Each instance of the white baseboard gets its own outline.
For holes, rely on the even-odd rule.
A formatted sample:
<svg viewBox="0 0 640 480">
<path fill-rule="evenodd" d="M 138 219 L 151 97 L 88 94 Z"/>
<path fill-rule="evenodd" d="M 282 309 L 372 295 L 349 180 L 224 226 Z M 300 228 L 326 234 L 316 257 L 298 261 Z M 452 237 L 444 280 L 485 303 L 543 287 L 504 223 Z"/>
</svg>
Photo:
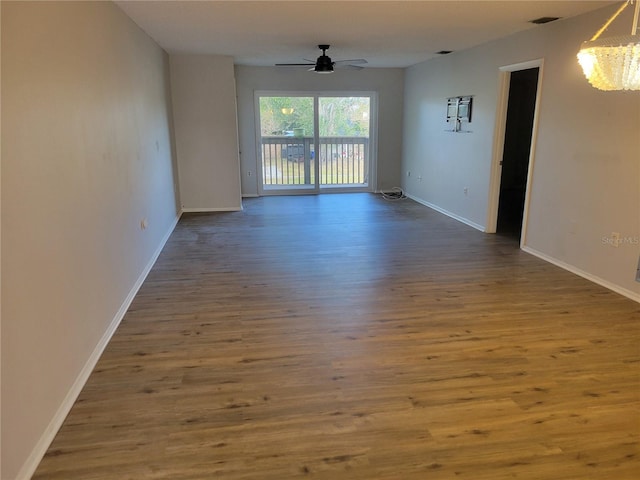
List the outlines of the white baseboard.
<svg viewBox="0 0 640 480">
<path fill-rule="evenodd" d="M 520 248 L 526 252 L 568 271 L 622 295 L 630 299 L 640 303 L 640 294 L 627 289 L 580 269 L 572 265 L 557 259 L 534 249 L 528 246 L 524 245 Z M 419 203 L 435 210 L 479 230 L 485 232 L 484 227 L 443 209 L 437 206 L 404 192 L 406 196 Z"/>
<path fill-rule="evenodd" d="M 630 299 L 640 303 L 640 294 L 619 286 L 599 277 L 582 270 L 572 265 L 550 256 L 526 245 L 521 247 L 522 250 L 557 266 L 561 268 L 602 286 L 606 288 L 622 295 Z"/>
<path fill-rule="evenodd" d="M 203 213 L 222 212 L 226 212 L 241 211 L 243 206 L 239 206 L 237 207 L 231 207 L 209 208 L 187 208 L 183 207 L 182 210 L 183 213 Z"/>
<path fill-rule="evenodd" d="M 171 234 L 175 228 L 180 218 L 180 213 L 175 219 L 148 263 L 145 267 L 93 351 L 68 392 L 63 401 L 20 470 L 15 480 L 28 480 L 32 477 L 41 461 L 67 416 L 110 340 L 124 317 L 137 293 L 158 258 Z"/>
<path fill-rule="evenodd" d="M 260 196 L 257 194 L 242 194 L 242 198 L 256 198 Z"/>
<path fill-rule="evenodd" d="M 407 197 L 421 204 L 463 223 L 476 229 L 482 232 L 485 232 L 485 227 L 465 218 L 441 208 L 437 206 L 419 198 L 404 192 Z"/>
</svg>

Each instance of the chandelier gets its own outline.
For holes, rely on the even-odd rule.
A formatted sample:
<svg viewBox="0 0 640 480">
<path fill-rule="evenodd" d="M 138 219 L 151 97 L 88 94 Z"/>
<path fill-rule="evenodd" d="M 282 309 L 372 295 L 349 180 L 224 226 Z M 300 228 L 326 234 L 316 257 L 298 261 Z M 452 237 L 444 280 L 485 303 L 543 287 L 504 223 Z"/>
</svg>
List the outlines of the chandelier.
<svg viewBox="0 0 640 480">
<path fill-rule="evenodd" d="M 607 91 L 616 90 L 640 90 L 640 36 L 638 32 L 638 19 L 640 8 L 640 0 L 635 0 L 636 4 L 631 34 L 604 38 L 599 37 L 633 0 L 627 0 L 593 37 L 588 41 L 583 42 L 577 57 L 587 79 L 592 86 L 598 89 Z"/>
</svg>

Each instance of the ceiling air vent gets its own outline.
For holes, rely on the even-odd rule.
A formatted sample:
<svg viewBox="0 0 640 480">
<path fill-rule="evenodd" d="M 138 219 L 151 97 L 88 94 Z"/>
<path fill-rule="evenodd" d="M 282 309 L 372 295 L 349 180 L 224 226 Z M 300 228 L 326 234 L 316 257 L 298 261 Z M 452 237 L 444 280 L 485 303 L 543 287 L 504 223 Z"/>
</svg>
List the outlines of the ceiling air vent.
<svg viewBox="0 0 640 480">
<path fill-rule="evenodd" d="M 528 22 L 537 25 L 549 23 L 557 20 L 561 17 L 542 17 L 535 19 Z"/>
<path fill-rule="evenodd" d="M 453 52 L 449 50 L 442 50 L 437 52 L 436 53 L 436 54 L 443 55 L 449 54 Z"/>
</svg>

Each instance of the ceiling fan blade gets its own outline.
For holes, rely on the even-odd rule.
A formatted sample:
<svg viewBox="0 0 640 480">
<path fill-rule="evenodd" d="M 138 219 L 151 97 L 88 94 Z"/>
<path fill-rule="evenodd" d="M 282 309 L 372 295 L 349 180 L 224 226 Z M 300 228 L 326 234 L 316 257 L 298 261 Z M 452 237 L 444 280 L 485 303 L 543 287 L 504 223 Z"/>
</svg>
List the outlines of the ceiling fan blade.
<svg viewBox="0 0 640 480">
<path fill-rule="evenodd" d="M 353 59 L 349 60 L 341 60 L 334 62 L 336 65 L 341 64 L 348 64 L 355 65 L 368 64 L 367 60 L 363 59 Z"/>
<path fill-rule="evenodd" d="M 317 58 L 317 60 L 303 59 L 306 63 L 278 63 L 274 66 L 281 67 L 308 67 L 308 71 L 325 74 L 334 72 L 334 66 L 337 68 L 344 68 L 356 70 L 360 70 L 364 68 L 357 65 L 368 64 L 367 60 L 363 59 L 353 59 L 334 61 L 328 56 L 326 54 L 326 50 L 329 49 L 329 45 L 324 45 L 317 45 L 322 51 L 322 55 Z"/>
<path fill-rule="evenodd" d="M 348 64 L 346 65 L 335 65 L 335 68 L 342 69 L 358 70 L 362 70 L 365 68 L 364 67 L 357 65 Z"/>
</svg>

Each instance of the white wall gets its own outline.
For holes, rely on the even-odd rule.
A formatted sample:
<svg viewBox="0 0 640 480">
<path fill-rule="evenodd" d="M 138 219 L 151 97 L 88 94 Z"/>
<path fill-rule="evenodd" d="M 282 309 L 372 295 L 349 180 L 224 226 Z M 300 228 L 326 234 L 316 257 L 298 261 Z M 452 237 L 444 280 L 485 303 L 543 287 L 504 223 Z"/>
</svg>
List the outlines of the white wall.
<svg viewBox="0 0 640 480">
<path fill-rule="evenodd" d="M 111 2 L 2 2 L 2 203 L 2 480 L 29 478 L 113 330 L 177 220 L 170 115 L 168 58 L 165 53 Z M 147 229 L 141 229 L 141 220 L 147 220 Z"/>
<path fill-rule="evenodd" d="M 184 211 L 239 210 L 241 206 L 236 100 L 233 58 L 226 56 L 202 55 L 170 55 L 171 82 L 177 154 L 179 169 L 181 203 Z"/>
<path fill-rule="evenodd" d="M 611 7 L 571 19 L 558 21 L 469 50 L 432 60 L 407 69 L 405 87 L 404 148 L 402 164 L 404 188 L 410 195 L 481 229 L 487 225 L 489 193 L 500 67 L 540 58 L 544 58 L 539 124 L 534 161 L 529 219 L 525 249 L 640 301 L 640 284 L 634 281 L 640 247 L 640 95 L 636 92 L 602 92 L 591 87 L 585 79 L 575 58 L 581 42 L 589 38 L 613 12 Z M 469 126 L 473 133 L 454 134 L 443 131 L 448 127 L 444 119 L 446 98 L 455 95 L 474 95 L 473 121 Z M 631 30 L 630 11 L 610 28 L 609 34 Z M 607 245 L 606 238 L 614 230 L 628 241 L 617 248 Z"/>
<path fill-rule="evenodd" d="M 0 293 L 0 476 L 2 475 L 2 434 L 1 436 L 2 428 L 2 384 L 2 351 L 1 347 L 2 343 L 2 298 Z M 1 185 L 2 155 L 0 154 L 0 266 L 1 264 L 2 253 L 1 242 L 1 223 L 2 225 L 1 218 Z M 0 8 L 0 40 L 1 38 L 2 12 L 2 8 Z M 1 93 L 1 81 L 2 75 L 1 60 L 0 62 L 0 91 Z M 2 136 L 0 133 L 0 152 L 2 151 L 2 144 L 1 140 Z M 1 293 L 1 281 L 2 271 L 0 267 L 0 291 Z M 2 128 L 1 115 L 0 116 L 0 132 L 2 132 Z M 1 100 L 2 95 L 0 94 L 0 113 L 2 109 Z M 0 41 L 0 47 L 1 45 L 1 39 Z"/>
<path fill-rule="evenodd" d="M 310 92 L 315 93 L 338 92 L 362 92 L 367 91 L 378 92 L 378 134 L 377 181 L 376 190 L 384 190 L 400 185 L 400 162 L 402 147 L 402 113 L 404 69 L 380 69 L 366 68 L 359 71 L 339 70 L 330 75 L 320 75 L 301 69 L 291 69 L 285 68 L 236 66 L 236 79 L 238 98 L 238 117 L 241 157 L 242 195 L 257 195 L 258 191 L 256 175 L 257 164 L 256 133 L 254 91 Z"/>
</svg>

